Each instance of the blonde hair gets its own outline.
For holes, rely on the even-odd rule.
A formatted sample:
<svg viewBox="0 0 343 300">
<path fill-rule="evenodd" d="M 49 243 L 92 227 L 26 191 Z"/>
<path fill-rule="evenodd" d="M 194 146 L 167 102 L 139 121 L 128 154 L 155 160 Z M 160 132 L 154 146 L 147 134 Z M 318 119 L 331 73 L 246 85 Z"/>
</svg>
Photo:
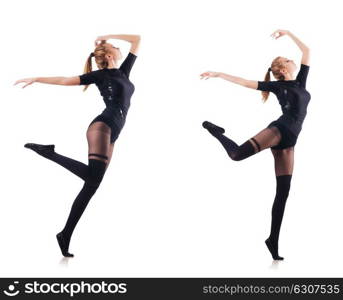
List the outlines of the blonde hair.
<svg viewBox="0 0 343 300">
<path fill-rule="evenodd" d="M 273 60 L 270 68 L 273 75 L 277 80 L 284 80 L 285 76 L 281 73 L 281 69 L 285 67 L 281 59 L 283 57 L 279 56 Z M 270 91 L 262 91 L 262 98 L 263 102 L 266 102 L 269 96 Z M 269 82 L 271 78 L 269 70 L 269 68 L 265 76 L 264 81 L 265 81 Z"/>
<path fill-rule="evenodd" d="M 106 42 L 106 40 L 102 40 L 100 44 L 96 46 L 94 52 L 89 55 L 85 64 L 84 70 L 84 74 L 92 71 L 92 56 L 94 56 L 96 64 L 99 69 L 107 68 L 108 66 L 108 62 L 105 56 L 105 55 L 109 53 L 106 49 L 104 45 Z M 86 91 L 89 85 L 85 85 L 83 91 Z"/>
</svg>

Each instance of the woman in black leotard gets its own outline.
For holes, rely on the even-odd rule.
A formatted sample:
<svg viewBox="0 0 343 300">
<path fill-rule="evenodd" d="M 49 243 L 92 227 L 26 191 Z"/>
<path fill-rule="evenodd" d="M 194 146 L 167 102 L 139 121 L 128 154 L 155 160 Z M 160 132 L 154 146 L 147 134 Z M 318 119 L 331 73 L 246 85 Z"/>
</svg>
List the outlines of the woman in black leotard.
<svg viewBox="0 0 343 300">
<path fill-rule="evenodd" d="M 67 221 L 63 230 L 56 235 L 62 254 L 67 257 L 71 257 L 74 255 L 68 252 L 70 240 L 73 232 L 88 203 L 98 188 L 101 182 L 112 157 L 114 143 L 118 137 L 125 123 L 126 117 L 130 104 L 130 99 L 134 91 L 134 85 L 129 79 L 129 75 L 132 67 L 136 59 L 140 41 L 140 35 L 107 35 L 98 37 L 95 41 L 95 50 L 88 57 L 85 68 L 85 74 L 72 77 L 45 77 L 29 78 L 18 80 L 15 84 L 22 82 L 26 83 L 23 88 L 35 82 L 63 85 L 85 85 L 84 92 L 87 88 L 89 84 L 95 83 L 106 105 L 102 113 L 92 120 L 87 130 L 88 152 L 88 165 L 57 153 L 54 151 L 55 145 L 44 145 L 32 143 L 25 144 L 25 147 L 33 150 L 42 156 L 55 162 L 62 166 L 81 178 L 84 182 L 83 187 L 77 196 L 73 204 Z M 126 58 L 118 69 L 118 62 L 122 57 L 120 49 L 106 42 L 110 38 L 124 40 L 131 43 L 131 47 Z M 92 57 L 94 57 L 99 70 L 92 71 Z"/>
<path fill-rule="evenodd" d="M 296 68 L 295 63 L 291 60 L 279 56 L 274 59 L 265 77 L 265 81 L 253 81 L 218 72 L 207 72 L 200 74 L 201 78 L 218 77 L 243 86 L 262 91 L 263 100 L 266 101 L 270 91 L 276 95 L 283 112 L 282 116 L 272 122 L 264 129 L 256 135 L 239 146 L 234 141 L 223 135 L 226 130 L 212 123 L 206 121 L 202 124 L 224 147 L 231 159 L 238 161 L 246 158 L 265 149 L 270 148 L 274 157 L 276 180 L 276 194 L 272 209 L 271 233 L 265 242 L 274 260 L 282 260 L 278 253 L 278 246 L 279 234 L 286 202 L 289 193 L 294 161 L 294 148 L 304 120 L 307 112 L 307 106 L 311 97 L 309 93 L 306 89 L 306 81 L 309 68 L 309 56 L 310 52 L 309 48 L 290 32 L 286 30 L 277 30 L 271 36 L 277 38 L 287 34 L 296 44 L 302 52 L 302 56 L 300 70 L 295 79 L 293 79 L 293 74 Z M 272 72 L 277 81 L 270 81 L 270 72 Z"/>
</svg>

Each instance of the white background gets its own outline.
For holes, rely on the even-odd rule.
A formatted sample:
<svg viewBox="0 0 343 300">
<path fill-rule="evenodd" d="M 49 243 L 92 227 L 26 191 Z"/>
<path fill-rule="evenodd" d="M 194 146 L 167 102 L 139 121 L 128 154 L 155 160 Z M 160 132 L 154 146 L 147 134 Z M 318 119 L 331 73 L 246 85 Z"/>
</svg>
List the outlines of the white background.
<svg viewBox="0 0 343 300">
<path fill-rule="evenodd" d="M 342 56 L 340 1 L 60 1 L 13 1 L 1 2 L 1 120 L 1 181 L 0 224 L 1 231 L 0 276 L 109 276 L 113 277 L 156 276 L 234 277 L 269 276 L 342 276 L 343 271 L 341 154 L 342 150 L 340 117 L 343 108 L 341 92 Z M 94 84 L 84 94 L 80 86 L 62 86 L 37 83 L 22 89 L 23 84 L 13 85 L 16 80 L 27 77 L 74 76 L 82 74 L 86 58 L 93 49 L 95 37 L 106 34 L 140 34 L 142 38 L 140 51 L 130 77 L 136 88 L 125 127 L 116 143 L 111 163 L 102 183 L 75 229 L 69 250 L 76 255 L 70 260 L 62 258 L 54 235 L 63 228 L 73 201 L 83 185 L 82 180 L 60 166 L 23 147 L 26 142 L 56 145 L 56 152 L 87 163 L 86 129 L 90 121 L 104 109 L 104 103 Z M 200 80 L 200 73 L 208 70 L 219 71 L 253 80 L 262 80 L 273 58 L 280 55 L 294 60 L 300 66 L 301 52 L 288 36 L 275 40 L 269 36 L 276 29 L 288 29 L 312 49 L 307 88 L 312 96 L 306 119 L 295 150 L 295 167 L 280 237 L 280 254 L 286 258 L 282 263 L 274 264 L 263 240 L 269 235 L 271 208 L 275 193 L 275 177 L 272 153 L 268 149 L 241 162 L 230 161 L 221 145 L 200 126 L 205 119 L 224 127 L 231 138 L 241 144 L 264 128 L 282 112 L 273 93 L 265 105 L 261 100 L 261 93 L 220 79 Z M 130 48 L 126 41 L 109 40 L 112 44 L 121 47 L 124 58 Z"/>
</svg>

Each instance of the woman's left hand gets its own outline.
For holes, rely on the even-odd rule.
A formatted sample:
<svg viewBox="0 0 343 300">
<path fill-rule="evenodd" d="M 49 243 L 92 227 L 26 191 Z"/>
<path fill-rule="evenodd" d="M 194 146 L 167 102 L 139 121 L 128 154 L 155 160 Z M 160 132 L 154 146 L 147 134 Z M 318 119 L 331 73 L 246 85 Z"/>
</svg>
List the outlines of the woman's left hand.
<svg viewBox="0 0 343 300">
<path fill-rule="evenodd" d="M 201 78 L 199 79 L 204 79 L 206 80 L 211 77 L 217 77 L 219 76 L 219 72 L 216 72 L 208 71 L 206 72 L 205 72 L 201 74 L 200 75 Z"/>
<path fill-rule="evenodd" d="M 288 30 L 284 30 L 278 29 L 280 30 L 276 30 L 273 34 L 272 32 L 271 37 L 274 37 L 276 39 L 284 35 L 286 35 L 290 32 Z M 279 34 L 277 37 L 276 34 Z"/>
<path fill-rule="evenodd" d="M 37 78 L 25 78 L 23 79 L 18 80 L 13 84 L 15 85 L 22 82 L 26 83 L 27 84 L 22 87 L 23 88 L 24 88 L 29 85 L 30 85 L 35 82 L 36 82 Z"/>
</svg>

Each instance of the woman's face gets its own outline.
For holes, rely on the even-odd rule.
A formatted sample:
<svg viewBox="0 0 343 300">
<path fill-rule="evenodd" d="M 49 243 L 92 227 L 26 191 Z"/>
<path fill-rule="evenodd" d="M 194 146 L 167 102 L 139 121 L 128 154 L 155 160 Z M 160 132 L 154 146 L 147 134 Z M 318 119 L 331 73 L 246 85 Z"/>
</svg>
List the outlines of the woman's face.
<svg viewBox="0 0 343 300">
<path fill-rule="evenodd" d="M 106 57 L 111 56 L 110 59 L 114 59 L 116 61 L 120 60 L 122 57 L 122 55 L 120 49 L 117 47 L 116 47 L 109 43 L 104 44 L 104 45 L 107 51 L 108 51 Z"/>
<path fill-rule="evenodd" d="M 288 59 L 283 57 L 282 60 L 282 64 L 283 62 L 284 67 L 288 73 L 292 74 L 296 69 L 296 65 L 293 60 Z"/>
</svg>

